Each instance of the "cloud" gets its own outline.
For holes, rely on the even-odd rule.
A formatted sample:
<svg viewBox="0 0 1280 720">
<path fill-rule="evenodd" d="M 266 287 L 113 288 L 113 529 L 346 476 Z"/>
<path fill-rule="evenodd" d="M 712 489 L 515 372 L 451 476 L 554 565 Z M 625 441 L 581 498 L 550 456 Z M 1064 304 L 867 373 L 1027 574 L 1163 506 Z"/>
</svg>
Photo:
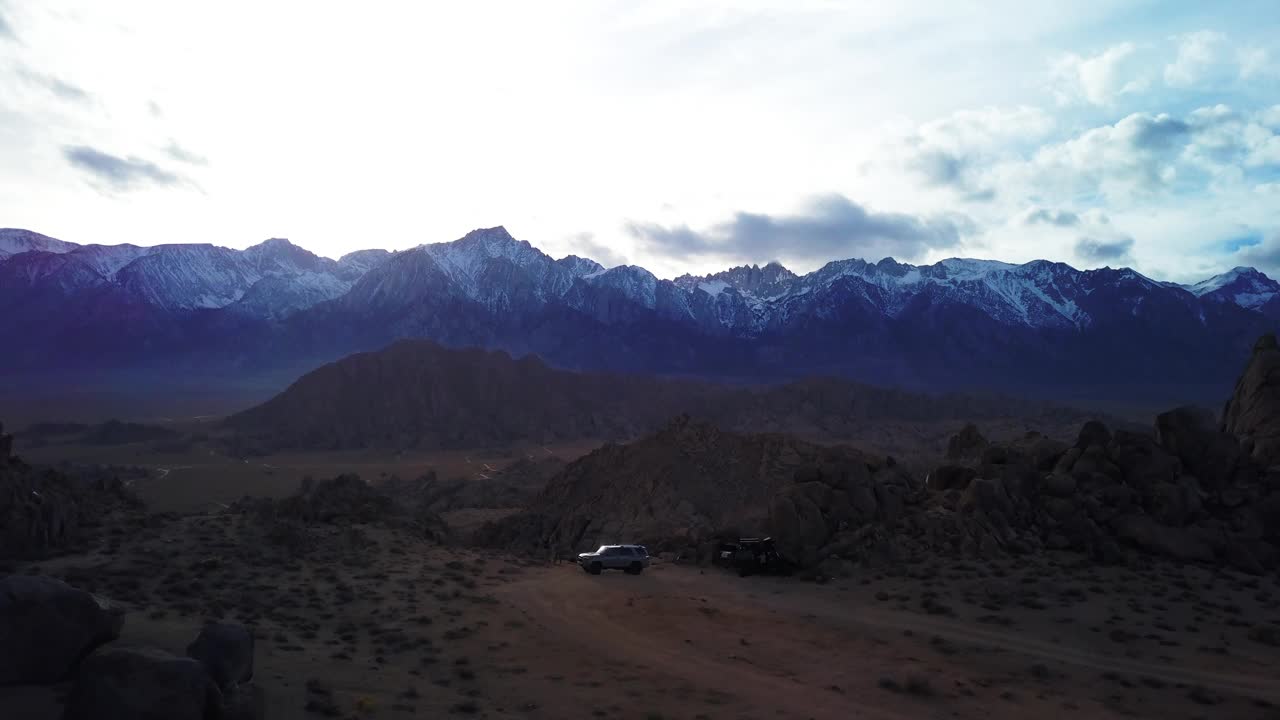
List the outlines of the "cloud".
<svg viewBox="0 0 1280 720">
<path fill-rule="evenodd" d="M 1222 80 L 1228 62 L 1228 49 L 1226 35 L 1213 31 L 1204 30 L 1180 36 L 1177 54 L 1174 60 L 1164 68 L 1164 80 L 1168 86 L 1178 88 L 1188 88 L 1211 81 Z"/>
<path fill-rule="evenodd" d="M 17 74 L 21 79 L 30 85 L 45 89 L 61 99 L 73 102 L 87 103 L 91 99 L 89 94 L 79 87 L 66 82 L 54 76 L 37 72 L 25 67 L 18 67 Z"/>
<path fill-rule="evenodd" d="M 1087 57 L 1076 54 L 1069 54 L 1054 63 L 1051 69 L 1051 77 L 1057 86 L 1055 92 L 1061 105 L 1080 99 L 1094 105 L 1108 105 L 1121 95 L 1142 92 L 1150 86 L 1149 79 L 1140 75 L 1141 60 L 1138 47 L 1134 43 L 1125 42 L 1110 47 L 1096 55 Z"/>
<path fill-rule="evenodd" d="M 945 151 L 933 149 L 924 151 L 908 161 L 909 166 L 921 174 L 929 185 L 957 185 L 961 183 L 965 168 L 965 161 L 957 156 Z"/>
<path fill-rule="evenodd" d="M 164 151 L 173 159 L 184 163 L 203 166 L 208 164 L 207 158 L 203 156 L 190 151 L 178 145 L 175 141 L 171 141 Z"/>
<path fill-rule="evenodd" d="M 1247 179 L 1270 180 L 1267 174 L 1280 167 L 1280 132 L 1267 125 L 1270 110 L 1241 114 L 1224 105 L 1199 108 L 1180 118 L 1165 114 L 1134 113 L 1111 125 L 1092 128 L 1062 142 L 1042 147 L 1029 160 L 1029 174 L 1020 178 L 1005 177 L 1004 183 L 1024 183 L 1040 192 L 1054 189 L 1071 196 L 1102 194 L 1111 199 L 1168 191 L 1202 191 L 1209 182 L 1238 183 Z"/>
<path fill-rule="evenodd" d="M 1080 224 L 1081 218 L 1077 213 L 1065 210 L 1053 210 L 1046 208 L 1038 208 L 1028 212 L 1023 218 L 1023 223 L 1028 225 L 1041 224 L 1047 224 L 1062 227 L 1072 227 Z"/>
<path fill-rule="evenodd" d="M 163 117 L 163 109 L 156 101 L 152 100 L 147 103 L 148 110 L 153 117 L 158 118 Z"/>
<path fill-rule="evenodd" d="M 1236 58 L 1239 65 L 1239 72 L 1241 80 L 1248 80 L 1256 77 L 1275 74 L 1277 69 L 1271 62 L 1269 53 L 1266 49 L 1257 47 L 1246 47 L 1237 51 Z"/>
<path fill-rule="evenodd" d="M 581 232 L 571 237 L 568 243 L 574 250 L 579 255 L 596 261 L 608 268 L 615 267 L 628 264 L 627 257 L 609 245 L 596 241 L 593 233 L 587 232 Z"/>
<path fill-rule="evenodd" d="M 16 34 L 11 23 L 6 16 L 6 9 L 4 3 L 0 1 L 0 39 L 8 38 L 6 39 L 16 40 Z"/>
<path fill-rule="evenodd" d="M 1092 263 L 1118 261 L 1131 261 L 1130 253 L 1135 241 L 1130 237 L 1123 237 L 1111 240 L 1101 240 L 1090 237 L 1080 237 L 1074 247 L 1075 254 L 1083 260 Z"/>
<path fill-rule="evenodd" d="M 181 183 L 183 179 L 175 173 L 166 170 L 148 161 L 134 157 L 124 158 L 110 154 L 89 146 L 65 146 L 62 152 L 69 163 L 114 190 L 131 190 L 147 184 L 163 186 L 173 186 Z"/>
<path fill-rule="evenodd" d="M 1276 233 L 1266 240 L 1241 247 L 1234 255 L 1236 264 L 1253 266 L 1271 271 L 1280 270 L 1280 233 Z"/>
<path fill-rule="evenodd" d="M 997 192 L 982 180 L 981 173 L 986 166 L 1025 145 L 1039 140 L 1054 128 L 1053 118 L 1037 108 L 1020 106 L 1012 108 L 989 107 L 978 110 L 962 110 L 923 124 L 902 140 L 899 150 L 905 152 L 905 168 L 920 176 L 927 186 L 948 187 L 957 191 L 962 199 L 972 202 L 989 202 L 995 198 Z"/>
<path fill-rule="evenodd" d="M 677 258 L 712 257 L 751 262 L 785 259 L 800 261 L 819 261 L 852 257 L 875 258 L 890 256 L 901 259 L 918 258 L 934 248 L 950 248 L 958 245 L 962 236 L 973 231 L 972 223 L 967 217 L 954 215 L 925 218 L 905 214 L 872 212 L 840 195 L 829 195 L 813 199 L 802 212 L 788 215 L 738 212 L 729 220 L 699 232 L 684 225 L 667 227 L 655 223 L 627 222 L 624 227 L 646 250 Z"/>
</svg>

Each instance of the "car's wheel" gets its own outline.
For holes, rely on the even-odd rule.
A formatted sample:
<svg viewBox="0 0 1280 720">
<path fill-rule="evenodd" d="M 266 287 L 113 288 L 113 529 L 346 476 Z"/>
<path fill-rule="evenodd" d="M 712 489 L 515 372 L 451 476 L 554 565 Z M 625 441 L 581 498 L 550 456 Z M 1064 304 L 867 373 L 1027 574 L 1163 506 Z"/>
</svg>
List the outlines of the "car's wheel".
<svg viewBox="0 0 1280 720">
<path fill-rule="evenodd" d="M 603 569 L 601 563 L 591 563 L 588 568 L 588 572 L 593 575 L 599 575 Z"/>
<path fill-rule="evenodd" d="M 639 575 L 643 570 L 643 566 L 638 562 L 633 562 L 626 570 L 627 573 L 635 575 Z"/>
</svg>

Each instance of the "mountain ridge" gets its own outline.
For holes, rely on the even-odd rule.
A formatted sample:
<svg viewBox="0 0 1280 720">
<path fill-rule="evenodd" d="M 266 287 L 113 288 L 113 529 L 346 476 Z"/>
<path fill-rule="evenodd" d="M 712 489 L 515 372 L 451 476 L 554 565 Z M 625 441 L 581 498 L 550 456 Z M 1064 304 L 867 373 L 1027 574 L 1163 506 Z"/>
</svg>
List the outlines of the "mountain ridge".
<svg viewBox="0 0 1280 720">
<path fill-rule="evenodd" d="M 1116 392 L 1197 393 L 1179 400 L 1212 399 L 1232 380 L 1238 353 L 1280 321 L 1280 284 L 1255 269 L 1238 268 L 1190 286 L 1156 281 L 1129 268 L 1080 269 L 1043 259 L 1018 265 L 991 260 L 952 258 L 928 265 L 854 259 L 836 260 L 801 276 L 776 263 L 666 280 L 634 264 L 611 267 L 577 256 L 556 259 L 499 227 L 478 229 L 453 242 L 425 244 L 397 252 L 357 251 L 334 261 L 277 238 L 240 251 L 206 245 L 50 247 L 61 252 L 29 250 L 0 258 L 0 298 L 10 310 L 0 318 L 0 330 L 27 340 L 20 351 L 0 359 L 5 370 L 75 368 L 93 359 L 99 367 L 195 374 L 304 369 L 405 338 L 428 338 L 453 347 L 478 346 L 541 356 L 555 366 L 570 369 L 775 381 L 818 374 L 924 389 L 1072 390 L 1109 396 Z"/>
<path fill-rule="evenodd" d="M 659 429 L 673 417 L 687 414 L 710 420 L 725 428 L 756 432 L 787 432 L 824 440 L 875 437 L 883 443 L 893 442 L 890 427 L 911 426 L 919 436 L 925 428 L 934 428 L 940 443 L 959 423 L 970 421 L 1028 422 L 1040 428 L 1069 431 L 1095 414 L 1069 408 L 1011 398 L 960 394 L 924 395 L 862 384 L 844 379 L 815 377 L 781 385 L 748 386 L 652 376 L 568 371 L 552 367 L 534 355 L 516 357 L 500 350 L 450 349 L 428 340 L 402 340 L 377 351 L 358 353 L 308 372 L 270 400 L 227 418 L 223 424 L 238 433 L 239 451 L 295 449 L 428 449 L 504 447 L 523 442 L 628 441 Z"/>
</svg>

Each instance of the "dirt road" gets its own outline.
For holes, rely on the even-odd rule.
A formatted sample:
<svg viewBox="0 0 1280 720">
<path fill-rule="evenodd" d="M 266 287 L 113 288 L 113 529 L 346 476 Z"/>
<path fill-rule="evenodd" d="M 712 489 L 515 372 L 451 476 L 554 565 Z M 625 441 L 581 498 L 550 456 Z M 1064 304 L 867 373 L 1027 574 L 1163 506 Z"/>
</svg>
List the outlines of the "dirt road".
<svg viewBox="0 0 1280 720">
<path fill-rule="evenodd" d="M 1119 652 L 1101 646 L 1085 632 L 1063 633 L 1048 619 L 1018 618 L 1017 628 L 995 628 L 959 617 L 942 617 L 881 607 L 861 588 L 821 586 L 771 578 L 739 578 L 713 570 L 660 565 L 639 578 L 616 573 L 590 577 L 570 565 L 533 572 L 499 590 L 500 599 L 527 612 L 538 628 L 603 661 L 661 672 L 692 686 L 722 695 L 731 717 L 864 718 L 966 717 L 1107 717 L 1111 716 L 1188 717 L 1267 717 L 1265 703 L 1280 701 L 1271 665 L 1255 656 L 1217 657 L 1210 663 L 1190 648 L 1170 648 L 1150 657 L 1129 647 Z M 1188 698 L 1214 705 L 1209 715 Z"/>
</svg>

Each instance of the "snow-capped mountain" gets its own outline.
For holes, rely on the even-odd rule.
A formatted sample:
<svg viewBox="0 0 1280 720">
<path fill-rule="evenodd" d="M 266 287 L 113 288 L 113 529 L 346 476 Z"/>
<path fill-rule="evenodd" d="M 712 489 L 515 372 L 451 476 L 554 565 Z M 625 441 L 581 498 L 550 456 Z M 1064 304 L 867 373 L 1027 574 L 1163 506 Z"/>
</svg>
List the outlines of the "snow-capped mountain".
<svg viewBox="0 0 1280 720">
<path fill-rule="evenodd" d="M 1235 376 L 1237 351 L 1280 320 L 1280 284 L 1252 268 L 1239 268 L 1191 286 L 1155 281 L 1127 268 L 1086 270 L 1043 260 L 1020 264 L 957 258 L 926 265 L 842 259 L 800 276 L 777 263 L 665 280 L 636 265 L 611 267 L 574 255 L 557 260 L 497 227 L 473 231 L 455 242 L 425 244 L 400 252 L 358 251 L 333 261 L 276 238 L 241 251 L 207 245 L 77 246 L 28 232 L 0 231 L 11 249 L 27 248 L 0 258 L 0 299 L 12 309 L 10 326 L 36 338 L 18 362 L 50 365 L 101 360 L 101 344 L 117 344 L 121 363 L 156 362 L 171 354 L 198 363 L 245 368 L 305 364 L 378 347 L 402 337 L 424 337 L 454 345 L 478 345 L 542 354 L 548 361 L 568 367 L 742 377 L 790 377 L 818 372 L 873 381 L 950 386 L 971 383 L 1201 383 Z"/>
<path fill-rule="evenodd" d="M 1198 297 L 1220 302 L 1228 302 L 1247 308 L 1259 308 L 1280 294 L 1280 284 L 1253 268 L 1247 267 L 1236 267 L 1231 270 L 1192 285 L 1185 286 L 1187 290 Z"/>
<path fill-rule="evenodd" d="M 8 228 L 0 228 L 0 260 L 23 252 L 34 251 L 57 253 L 66 252 L 76 247 L 76 245 L 27 230 Z"/>
<path fill-rule="evenodd" d="M 129 244 L 113 245 L 76 245 L 23 230 L 0 230 L 0 248 L 12 252 L 0 255 L 0 291 L 17 288 L 55 290 L 62 295 L 83 291 L 110 291 L 165 311 L 185 311 L 229 308 L 267 318 L 281 318 L 296 311 L 345 294 L 360 276 L 389 257 L 388 251 L 370 250 L 352 254 L 338 261 L 320 257 L 283 239 L 271 239 L 241 251 L 205 244 L 177 244 L 142 247 Z"/>
</svg>

